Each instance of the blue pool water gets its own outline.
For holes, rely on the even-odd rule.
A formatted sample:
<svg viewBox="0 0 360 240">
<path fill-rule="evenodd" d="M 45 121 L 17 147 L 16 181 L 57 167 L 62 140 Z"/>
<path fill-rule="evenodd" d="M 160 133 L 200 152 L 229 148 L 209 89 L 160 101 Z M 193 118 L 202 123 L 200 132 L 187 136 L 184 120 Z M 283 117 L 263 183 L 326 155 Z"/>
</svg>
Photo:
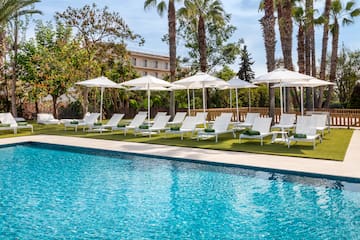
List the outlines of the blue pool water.
<svg viewBox="0 0 360 240">
<path fill-rule="evenodd" d="M 25 144 L 0 148 L 0 239 L 202 239 L 360 239 L 360 183 L 355 183 L 250 170 L 240 168 L 209 165 L 130 155 L 73 148 L 69 149 L 53 145 Z"/>
</svg>

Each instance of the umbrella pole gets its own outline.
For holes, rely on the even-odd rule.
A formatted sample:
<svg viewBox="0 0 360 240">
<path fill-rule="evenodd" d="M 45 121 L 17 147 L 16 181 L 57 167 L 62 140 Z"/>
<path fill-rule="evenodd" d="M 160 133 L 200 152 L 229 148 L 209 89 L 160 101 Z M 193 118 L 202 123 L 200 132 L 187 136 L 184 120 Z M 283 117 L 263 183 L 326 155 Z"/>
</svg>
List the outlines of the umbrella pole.
<svg viewBox="0 0 360 240">
<path fill-rule="evenodd" d="M 187 100 L 188 110 L 188 114 L 190 117 L 190 96 L 189 87 L 187 90 L 187 98 L 188 102 Z"/>
<path fill-rule="evenodd" d="M 103 118 L 102 117 L 103 102 L 104 87 L 101 87 L 101 94 L 100 109 L 100 120 L 101 122 Z"/>
<path fill-rule="evenodd" d="M 205 91 L 204 82 L 203 84 L 203 89 L 202 87 L 203 93 L 203 112 L 205 112 Z"/>
<path fill-rule="evenodd" d="M 193 88 L 192 92 L 193 96 L 193 110 L 195 110 L 195 92 Z"/>
<path fill-rule="evenodd" d="M 248 88 L 248 95 L 249 109 L 249 113 L 251 110 L 251 95 L 250 88 Z"/>
<path fill-rule="evenodd" d="M 314 111 L 315 95 L 314 94 L 314 87 L 312 87 L 312 111 Z"/>
<path fill-rule="evenodd" d="M 229 90 L 229 96 L 230 108 L 232 108 L 232 92 L 230 88 Z"/>
<path fill-rule="evenodd" d="M 238 99 L 238 90 L 239 89 L 235 88 L 236 94 L 236 109 L 237 119 L 236 117 L 237 121 L 238 123 L 239 121 L 239 114 Z"/>
<path fill-rule="evenodd" d="M 301 114 L 303 117 L 304 112 L 303 99 L 303 86 L 300 87 L 301 93 Z"/>
<path fill-rule="evenodd" d="M 147 87 L 148 87 L 147 93 L 148 97 L 148 125 L 150 125 L 150 90 L 149 83 Z"/>
<path fill-rule="evenodd" d="M 280 110 L 280 115 L 284 114 L 283 113 L 283 103 L 282 90 L 283 90 L 281 84 L 280 87 L 280 108 L 281 112 Z"/>
</svg>

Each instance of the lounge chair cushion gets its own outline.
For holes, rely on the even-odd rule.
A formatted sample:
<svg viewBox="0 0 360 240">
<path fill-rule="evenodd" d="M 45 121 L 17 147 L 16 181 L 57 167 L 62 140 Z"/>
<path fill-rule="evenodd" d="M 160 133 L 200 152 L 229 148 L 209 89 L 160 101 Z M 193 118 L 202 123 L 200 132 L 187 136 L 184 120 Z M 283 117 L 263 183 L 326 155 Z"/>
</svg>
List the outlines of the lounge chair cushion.
<svg viewBox="0 0 360 240">
<path fill-rule="evenodd" d="M 307 135 L 306 134 L 296 133 L 298 134 L 294 134 L 294 138 L 307 138 Z"/>
<path fill-rule="evenodd" d="M 208 128 L 204 129 L 204 132 L 211 133 L 211 132 L 215 132 L 215 129 L 211 129 Z"/>
<path fill-rule="evenodd" d="M 243 132 L 243 134 L 251 136 L 258 135 L 260 135 L 260 132 L 255 130 L 248 130 L 250 129 L 246 130 Z"/>
</svg>

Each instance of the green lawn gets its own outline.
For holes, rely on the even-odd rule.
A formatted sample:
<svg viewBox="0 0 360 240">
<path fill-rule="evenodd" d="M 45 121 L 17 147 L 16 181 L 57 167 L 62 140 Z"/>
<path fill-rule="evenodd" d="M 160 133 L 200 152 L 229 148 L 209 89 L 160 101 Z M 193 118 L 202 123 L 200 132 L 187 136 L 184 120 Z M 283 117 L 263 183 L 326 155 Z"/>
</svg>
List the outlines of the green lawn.
<svg viewBox="0 0 360 240">
<path fill-rule="evenodd" d="M 196 141 L 196 139 L 190 139 L 187 137 L 181 142 L 180 137 L 172 135 L 165 136 L 164 134 L 153 136 L 152 138 L 139 136 L 133 136 L 131 132 L 126 136 L 123 136 L 122 132 L 116 132 L 92 133 L 84 132 L 80 130 L 76 133 L 72 130 L 64 131 L 63 125 L 42 125 L 34 124 L 34 134 L 44 134 L 66 136 L 72 136 L 110 140 L 136 142 L 157 144 L 198 148 L 245 152 L 270 154 L 275 155 L 291 156 L 333 160 L 342 161 L 344 157 L 353 132 L 353 130 L 343 129 L 331 129 L 331 133 L 326 133 L 322 143 L 318 144 L 315 150 L 313 150 L 312 143 L 302 143 L 292 144 L 291 148 L 287 148 L 286 144 L 280 143 L 270 144 L 271 139 L 270 137 L 266 139 L 264 146 L 260 146 L 260 142 L 257 140 L 243 140 L 239 145 L 238 134 L 236 139 L 233 138 L 231 134 L 220 135 L 219 142 L 215 143 L 214 139 Z M 19 136 L 24 136 L 32 134 L 27 130 L 21 130 L 16 136 L 10 132 L 0 132 L 0 138 Z"/>
</svg>

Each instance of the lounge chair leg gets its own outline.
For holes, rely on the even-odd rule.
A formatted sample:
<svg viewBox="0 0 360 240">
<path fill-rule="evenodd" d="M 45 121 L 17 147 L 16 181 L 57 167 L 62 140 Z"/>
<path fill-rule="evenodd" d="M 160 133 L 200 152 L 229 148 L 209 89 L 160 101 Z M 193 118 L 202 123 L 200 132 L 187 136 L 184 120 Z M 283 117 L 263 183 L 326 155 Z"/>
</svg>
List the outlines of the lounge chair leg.
<svg viewBox="0 0 360 240">
<path fill-rule="evenodd" d="M 261 138 L 261 146 L 263 146 L 263 138 Z"/>
</svg>

